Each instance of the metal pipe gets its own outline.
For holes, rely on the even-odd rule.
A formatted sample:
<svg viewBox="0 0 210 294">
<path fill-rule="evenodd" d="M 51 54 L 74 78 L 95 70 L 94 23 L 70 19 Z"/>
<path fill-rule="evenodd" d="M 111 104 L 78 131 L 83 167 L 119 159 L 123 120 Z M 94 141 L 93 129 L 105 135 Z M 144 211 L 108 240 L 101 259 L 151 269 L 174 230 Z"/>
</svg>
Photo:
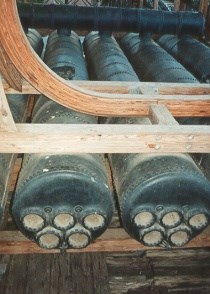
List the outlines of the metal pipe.
<svg viewBox="0 0 210 294">
<path fill-rule="evenodd" d="M 183 12 L 174 12 L 150 10 L 146 9 L 130 8 L 100 7 L 53 5 L 27 4 L 19 3 L 18 6 L 18 10 L 22 24 L 22 25 L 26 27 L 59 29 L 63 28 L 87 30 L 112 31 L 135 32 L 143 33 L 147 32 L 156 33 L 167 33 L 176 34 L 185 33 L 202 34 L 205 26 L 205 18 L 201 13 Z"/>
</svg>

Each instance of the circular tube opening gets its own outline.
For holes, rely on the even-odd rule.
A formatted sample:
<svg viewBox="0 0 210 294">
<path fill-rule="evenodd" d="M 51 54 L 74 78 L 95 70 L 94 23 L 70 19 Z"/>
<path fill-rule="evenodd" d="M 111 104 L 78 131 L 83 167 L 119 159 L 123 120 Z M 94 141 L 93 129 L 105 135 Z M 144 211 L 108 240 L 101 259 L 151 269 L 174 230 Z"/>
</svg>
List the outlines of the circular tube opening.
<svg viewBox="0 0 210 294">
<path fill-rule="evenodd" d="M 38 241 L 40 246 L 43 248 L 50 249 L 57 248 L 60 242 L 60 240 L 58 236 L 53 233 L 44 233 L 44 234 L 40 236 Z"/>
<path fill-rule="evenodd" d="M 85 217 L 84 220 L 84 226 L 88 229 L 93 230 L 103 227 L 105 224 L 105 219 L 102 215 L 95 213 L 97 214 L 91 214 Z"/>
<path fill-rule="evenodd" d="M 59 214 L 54 218 L 54 222 L 53 220 L 55 226 L 59 229 L 67 229 L 73 226 L 74 224 L 74 218 L 71 214 L 65 213 L 61 213 L 63 214 Z"/>
<path fill-rule="evenodd" d="M 203 213 L 200 213 L 196 214 L 189 219 L 189 225 L 194 229 L 200 230 L 201 229 L 205 228 L 208 224 L 208 220 L 207 216 Z"/>
<path fill-rule="evenodd" d="M 154 224 L 155 220 L 155 219 L 154 215 L 150 212 L 146 211 L 142 212 L 141 212 L 137 214 L 134 218 L 134 222 L 138 227 L 142 227 L 144 228 L 149 227 Z"/>
<path fill-rule="evenodd" d="M 163 216 L 161 221 L 164 226 L 168 228 L 172 228 L 178 226 L 181 222 L 181 217 L 179 213 L 175 211 L 172 211 L 167 213 Z"/>
<path fill-rule="evenodd" d="M 33 231 L 37 231 L 43 228 L 44 224 L 44 219 L 40 216 L 36 214 L 29 214 L 24 217 L 22 222 L 24 227 L 28 230 Z"/>
<path fill-rule="evenodd" d="M 169 243 L 173 246 L 175 246 L 180 247 L 185 245 L 190 241 L 192 233 L 190 228 L 186 225 L 185 224 L 181 224 L 181 225 L 173 229 L 168 230 L 167 233 Z"/>
<path fill-rule="evenodd" d="M 173 245 L 177 246 L 181 247 L 179 246 L 183 246 L 185 245 L 189 242 L 190 238 L 190 234 L 186 231 L 182 230 L 179 230 L 175 232 L 170 235 L 170 240 Z"/>
<path fill-rule="evenodd" d="M 87 246 L 90 242 L 90 240 L 89 236 L 82 232 L 74 232 L 76 233 L 72 233 L 68 238 L 68 242 L 70 246 L 71 247 L 75 249 L 83 248 Z"/>
<path fill-rule="evenodd" d="M 152 231 L 145 233 L 145 235 L 143 237 L 143 243 L 147 246 L 155 246 L 159 245 L 162 241 L 163 239 L 163 235 L 161 231 L 156 230 L 152 230 Z"/>
</svg>

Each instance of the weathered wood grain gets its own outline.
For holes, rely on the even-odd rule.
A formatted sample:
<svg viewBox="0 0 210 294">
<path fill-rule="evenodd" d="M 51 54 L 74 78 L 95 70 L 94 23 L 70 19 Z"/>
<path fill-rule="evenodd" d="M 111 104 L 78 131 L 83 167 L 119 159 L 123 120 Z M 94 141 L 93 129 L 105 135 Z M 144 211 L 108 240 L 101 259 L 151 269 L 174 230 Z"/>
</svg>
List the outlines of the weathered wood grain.
<svg viewBox="0 0 210 294">
<path fill-rule="evenodd" d="M 164 105 L 150 105 L 149 113 L 149 117 L 151 121 L 153 124 L 166 125 L 170 125 L 170 126 L 174 125 L 178 125 L 178 123 L 171 114 L 168 110 L 166 106 Z"/>
<path fill-rule="evenodd" d="M 192 83 L 194 84 L 188 83 L 184 84 L 178 83 L 172 83 L 150 82 L 144 82 L 108 81 L 66 81 L 66 82 L 76 86 L 91 90 L 98 92 L 113 93 L 124 94 L 128 94 L 133 92 L 142 94 L 150 91 L 150 95 L 152 93 L 156 95 L 158 94 L 163 95 L 210 95 L 210 84 L 198 84 Z M 6 94 L 15 94 L 19 93 L 28 94 L 39 94 L 41 93 L 26 81 L 23 81 L 22 87 L 22 91 L 15 90 L 11 87 L 3 80 L 3 84 L 4 88 Z M 189 99 L 189 96 L 184 98 Z"/>
<path fill-rule="evenodd" d="M 78 125 L 48 124 L 44 125 L 36 124 L 16 124 L 17 132 L 8 132 L 0 131 L 0 136 L 1 140 L 0 149 L 0 153 L 55 153 L 59 154 L 70 153 L 80 153 L 84 152 L 93 153 L 135 153 L 139 152 L 144 153 L 182 152 L 195 153 L 193 152 L 210 153 L 210 127 L 205 125 L 203 126 L 186 126 L 144 125 Z"/>
<path fill-rule="evenodd" d="M 1 38 L 0 40 L 0 75 L 2 75 L 9 85 L 15 89 L 21 91 L 22 89 L 22 78 L 18 71 L 17 71 L 15 67 L 10 60 L 6 52 L 2 46 L 1 42 Z"/>
<path fill-rule="evenodd" d="M 10 132 L 12 131 L 16 131 L 16 128 L 15 123 L 12 116 L 8 103 L 6 96 L 4 92 L 3 84 L 2 83 L 1 78 L 0 81 L 0 131 L 6 131 Z"/>
<path fill-rule="evenodd" d="M 73 249 L 67 250 L 68 253 L 81 252 L 130 252 L 150 250 L 152 249 L 144 246 L 135 240 L 130 238 L 124 230 L 120 228 L 110 228 L 98 239 L 86 248 L 78 250 Z M 50 253 L 59 253 L 59 250 L 46 250 L 39 247 L 34 243 L 29 240 L 25 237 L 18 231 L 0 231 L 0 254 L 15 254 Z M 208 230 L 195 238 L 186 245 L 185 248 L 189 248 L 210 247 L 210 235 Z M 154 247 L 152 250 L 156 250 L 161 248 Z"/>
</svg>

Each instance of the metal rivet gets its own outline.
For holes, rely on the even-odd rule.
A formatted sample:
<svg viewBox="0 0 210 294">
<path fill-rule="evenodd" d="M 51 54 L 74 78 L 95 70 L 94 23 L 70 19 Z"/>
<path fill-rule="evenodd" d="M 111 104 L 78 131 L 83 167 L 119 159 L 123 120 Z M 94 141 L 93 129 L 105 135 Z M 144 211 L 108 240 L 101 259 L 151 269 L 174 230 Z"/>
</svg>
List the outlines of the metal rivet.
<svg viewBox="0 0 210 294">
<path fill-rule="evenodd" d="M 80 206 L 76 206 L 75 208 L 75 212 L 80 212 L 84 209 Z"/>
<path fill-rule="evenodd" d="M 155 150 L 159 150 L 161 147 L 161 145 L 155 145 L 154 149 L 155 147 Z"/>
<path fill-rule="evenodd" d="M 189 135 L 188 138 L 189 140 L 193 140 L 194 138 L 194 136 L 193 135 Z"/>
<path fill-rule="evenodd" d="M 164 209 L 164 206 L 163 205 L 159 205 L 157 206 L 156 207 L 156 211 L 160 211 Z"/>
<path fill-rule="evenodd" d="M 52 212 L 52 208 L 50 207 L 45 207 L 44 210 L 46 213 L 51 213 Z"/>
<path fill-rule="evenodd" d="M 188 150 L 192 148 L 192 144 L 187 144 L 186 147 L 187 151 Z"/>
</svg>

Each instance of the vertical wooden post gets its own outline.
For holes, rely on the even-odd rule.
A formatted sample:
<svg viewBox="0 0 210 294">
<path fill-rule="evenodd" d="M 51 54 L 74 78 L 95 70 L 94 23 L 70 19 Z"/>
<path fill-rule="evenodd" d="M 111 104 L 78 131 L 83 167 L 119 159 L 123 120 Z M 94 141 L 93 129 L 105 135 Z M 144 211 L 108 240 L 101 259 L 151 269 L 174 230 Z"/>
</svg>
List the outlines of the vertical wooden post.
<svg viewBox="0 0 210 294">
<path fill-rule="evenodd" d="M 11 113 L 4 90 L 2 81 L 0 78 L 0 130 L 3 131 L 16 131 L 16 126 Z"/>
<path fill-rule="evenodd" d="M 174 0 L 174 11 L 180 11 L 180 5 L 181 1 L 179 0 Z"/>
<path fill-rule="evenodd" d="M 158 8 L 159 0 L 154 0 L 154 4 L 153 8 L 156 10 L 158 10 Z"/>
<path fill-rule="evenodd" d="M 208 4 L 209 0 L 200 0 L 199 11 L 200 12 L 204 14 L 205 17 L 207 14 L 208 8 Z"/>
</svg>

